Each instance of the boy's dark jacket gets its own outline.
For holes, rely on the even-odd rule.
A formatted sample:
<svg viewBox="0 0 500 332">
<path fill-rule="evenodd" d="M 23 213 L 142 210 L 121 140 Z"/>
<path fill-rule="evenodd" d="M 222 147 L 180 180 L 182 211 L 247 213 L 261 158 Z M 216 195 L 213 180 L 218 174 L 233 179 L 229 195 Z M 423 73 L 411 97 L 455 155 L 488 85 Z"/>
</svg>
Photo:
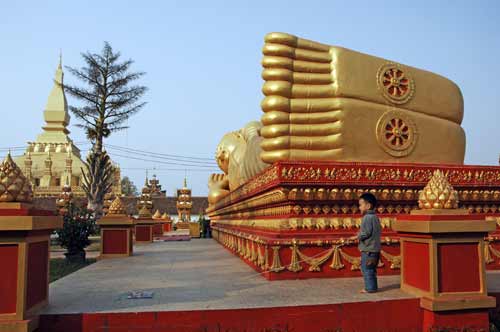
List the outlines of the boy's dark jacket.
<svg viewBox="0 0 500 332">
<path fill-rule="evenodd" d="M 373 210 L 368 210 L 365 214 L 362 219 L 360 230 L 358 234 L 359 244 L 358 249 L 363 252 L 380 252 L 381 248 L 381 227 L 379 219 Z"/>
</svg>

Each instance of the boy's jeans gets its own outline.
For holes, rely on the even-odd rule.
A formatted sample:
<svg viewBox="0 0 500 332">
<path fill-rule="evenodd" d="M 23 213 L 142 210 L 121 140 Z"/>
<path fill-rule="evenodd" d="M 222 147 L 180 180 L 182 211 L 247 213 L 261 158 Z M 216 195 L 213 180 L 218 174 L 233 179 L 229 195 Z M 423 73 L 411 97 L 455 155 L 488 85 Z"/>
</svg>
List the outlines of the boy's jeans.
<svg viewBox="0 0 500 332">
<path fill-rule="evenodd" d="M 366 267 L 366 262 L 368 257 L 376 257 L 378 262 L 379 257 L 380 253 L 361 252 L 361 270 L 363 275 L 365 286 L 365 290 L 368 292 L 374 292 L 378 290 L 377 277 L 377 272 L 376 270 L 377 266 L 371 267 Z"/>
</svg>

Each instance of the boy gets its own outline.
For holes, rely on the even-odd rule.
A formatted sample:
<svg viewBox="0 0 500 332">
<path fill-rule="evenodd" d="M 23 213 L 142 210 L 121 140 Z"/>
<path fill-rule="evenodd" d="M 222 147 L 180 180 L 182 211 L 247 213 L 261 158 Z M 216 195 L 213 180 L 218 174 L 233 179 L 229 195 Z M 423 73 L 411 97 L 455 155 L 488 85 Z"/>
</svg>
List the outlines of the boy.
<svg viewBox="0 0 500 332">
<path fill-rule="evenodd" d="M 375 213 L 375 209 L 377 201 L 374 195 L 370 193 L 363 193 L 359 200 L 359 208 L 363 216 L 360 229 L 357 235 L 350 238 L 352 240 L 358 239 L 359 243 L 358 248 L 361 253 L 361 270 L 364 278 L 365 288 L 359 292 L 361 293 L 374 293 L 378 291 L 377 276 L 377 272 L 376 271 L 380 255 L 381 243 L 381 229 L 380 222 Z"/>
</svg>

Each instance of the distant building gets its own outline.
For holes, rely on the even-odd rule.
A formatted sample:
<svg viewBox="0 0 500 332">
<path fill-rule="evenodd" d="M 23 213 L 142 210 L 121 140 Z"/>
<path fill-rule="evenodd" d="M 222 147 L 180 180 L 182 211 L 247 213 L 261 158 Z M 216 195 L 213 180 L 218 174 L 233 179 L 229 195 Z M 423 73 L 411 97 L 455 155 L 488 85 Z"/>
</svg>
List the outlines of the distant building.
<svg viewBox="0 0 500 332">
<path fill-rule="evenodd" d="M 150 180 L 149 181 L 149 187 L 151 191 L 151 196 L 156 198 L 159 197 L 166 197 L 166 190 L 162 190 L 158 180 L 155 174 L 153 174 L 153 178 Z M 146 181 L 148 181 L 147 178 Z"/>
<path fill-rule="evenodd" d="M 45 125 L 42 127 L 43 131 L 34 142 L 29 142 L 24 155 L 16 158 L 15 161 L 23 171 L 25 175 L 32 183 L 35 197 L 58 197 L 61 192 L 63 186 L 67 185 L 71 186 L 73 194 L 77 197 L 81 197 L 85 195 L 81 185 L 83 180 L 82 170 L 84 166 L 79 149 L 70 138 L 68 127 L 70 120 L 66 98 L 63 86 L 63 75 L 62 65 L 60 61 L 55 74 L 54 84 L 49 96 L 44 112 Z M 114 177 L 113 192 L 121 195 L 121 187 L 120 168 L 115 164 L 116 171 Z"/>
</svg>

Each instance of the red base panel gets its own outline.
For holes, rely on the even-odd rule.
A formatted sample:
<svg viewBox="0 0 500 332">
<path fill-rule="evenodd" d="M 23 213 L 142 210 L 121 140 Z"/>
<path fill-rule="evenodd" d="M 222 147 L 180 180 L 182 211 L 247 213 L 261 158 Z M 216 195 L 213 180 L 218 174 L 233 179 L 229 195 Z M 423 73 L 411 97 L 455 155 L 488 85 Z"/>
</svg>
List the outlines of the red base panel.
<svg viewBox="0 0 500 332">
<path fill-rule="evenodd" d="M 323 305 L 224 310 L 203 310 L 164 312 L 110 313 L 51 315 L 41 316 L 39 332 L 49 331 L 54 332 L 64 331 L 83 332 L 118 331 L 192 332 L 210 332 L 235 331 L 258 332 L 262 331 L 291 332 L 335 332 L 340 331 L 344 332 L 353 331 L 359 332 L 386 331 L 410 331 L 421 332 L 422 311 L 419 307 L 418 299 L 409 299 L 378 302 L 365 302 Z"/>
<path fill-rule="evenodd" d="M 124 255 L 128 254 L 128 247 L 129 243 L 128 232 L 127 230 L 119 229 L 120 230 L 114 229 L 102 229 L 102 253 L 106 255 L 109 254 L 119 254 Z"/>
<path fill-rule="evenodd" d="M 153 235 L 154 237 L 158 237 L 163 235 L 163 225 L 162 223 L 158 223 L 153 226 Z"/>
<path fill-rule="evenodd" d="M 19 252 L 17 244 L 10 244 L 8 245 L 0 245 L 0 264 L 2 272 L 0 287 L 0 294 L 2 294 L 0 304 L 0 314 L 16 313 L 17 292 L 16 294 L 17 287 L 18 272 L 18 256 Z"/>
<path fill-rule="evenodd" d="M 136 241 L 145 242 L 152 242 L 153 240 L 151 231 L 152 225 L 136 225 L 135 228 L 135 237 Z"/>
</svg>

